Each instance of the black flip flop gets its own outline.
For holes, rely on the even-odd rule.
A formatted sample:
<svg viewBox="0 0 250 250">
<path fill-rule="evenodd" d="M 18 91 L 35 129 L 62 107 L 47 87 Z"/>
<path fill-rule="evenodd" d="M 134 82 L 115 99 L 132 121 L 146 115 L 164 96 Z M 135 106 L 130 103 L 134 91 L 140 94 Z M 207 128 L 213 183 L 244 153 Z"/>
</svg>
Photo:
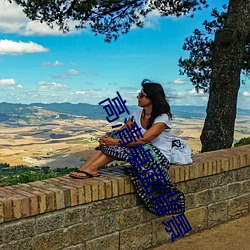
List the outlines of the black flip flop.
<svg viewBox="0 0 250 250">
<path fill-rule="evenodd" d="M 87 175 L 82 177 L 78 176 L 70 175 L 70 172 L 69 175 L 70 177 L 78 179 L 84 179 L 96 177 L 101 176 L 99 174 L 95 175 L 93 175 L 83 170 L 78 169 L 75 171 L 74 172 L 86 174 L 84 175 Z"/>
</svg>

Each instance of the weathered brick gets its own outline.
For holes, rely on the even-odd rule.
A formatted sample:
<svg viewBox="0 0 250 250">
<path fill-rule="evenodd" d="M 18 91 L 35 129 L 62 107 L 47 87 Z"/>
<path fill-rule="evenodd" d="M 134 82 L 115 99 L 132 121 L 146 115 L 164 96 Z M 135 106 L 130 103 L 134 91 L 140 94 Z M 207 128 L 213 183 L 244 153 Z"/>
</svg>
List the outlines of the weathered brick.
<svg viewBox="0 0 250 250">
<path fill-rule="evenodd" d="M 84 203 L 88 203 L 92 201 L 92 189 L 91 185 L 85 184 L 84 186 L 84 190 L 85 198 Z"/>
<path fill-rule="evenodd" d="M 31 189 L 33 194 L 37 196 L 38 206 L 38 211 L 39 213 L 43 213 L 48 211 L 52 211 L 55 210 L 54 192 L 47 190 L 53 185 L 50 185 L 44 182 L 40 181 L 35 181 L 37 182 L 32 182 L 30 183 Z M 27 201 L 23 199 L 22 202 L 22 207 L 27 207 Z M 29 216 L 27 208 L 26 211 L 25 213 L 23 208 L 24 216 Z M 44 199 L 46 199 L 46 204 L 44 204 Z"/>
<path fill-rule="evenodd" d="M 223 159 L 222 157 L 221 162 L 220 172 L 223 172 L 228 171 L 229 167 L 229 159 Z"/>
<path fill-rule="evenodd" d="M 23 195 L 21 196 L 25 196 L 29 198 L 29 211 L 30 215 L 37 215 L 38 213 L 38 199 L 36 195 L 32 193 L 31 189 L 30 191 L 26 191 L 26 189 L 24 188 L 22 189 L 16 190 L 17 193 Z"/>
<path fill-rule="evenodd" d="M 40 215 L 41 213 L 45 213 L 47 208 L 46 207 L 46 195 L 44 193 L 37 191 L 33 191 L 34 194 L 37 195 L 38 199 L 38 207 Z"/>
<path fill-rule="evenodd" d="M 240 155 L 240 166 L 242 167 L 246 167 L 247 165 L 247 154 L 242 154 L 244 155 Z"/>
<path fill-rule="evenodd" d="M 64 212 L 64 226 L 67 226 L 76 224 L 81 223 L 86 216 L 85 215 L 86 206 L 82 207 L 73 207 L 68 210 Z"/>
<path fill-rule="evenodd" d="M 208 175 L 212 175 L 213 173 L 213 166 L 212 162 L 208 162 L 207 166 L 208 168 Z"/>
<path fill-rule="evenodd" d="M 17 219 L 21 218 L 22 215 L 21 210 L 21 202 L 20 198 L 12 198 L 13 214 L 13 219 Z"/>
<path fill-rule="evenodd" d="M 239 169 L 236 171 L 236 176 L 235 177 L 237 181 L 245 180 L 245 169 L 243 168 Z"/>
<path fill-rule="evenodd" d="M 44 192 L 46 195 L 46 208 L 47 206 L 46 212 L 52 211 L 56 210 L 55 197 L 55 192 L 49 191 L 44 191 Z M 64 198 L 64 203 L 65 201 L 65 196 Z"/>
<path fill-rule="evenodd" d="M 171 234 L 170 234 L 167 232 L 166 232 L 164 224 L 163 225 L 162 221 L 166 222 L 171 219 L 173 218 L 169 216 L 164 216 L 159 219 L 153 220 L 152 223 L 152 246 L 161 245 L 169 241 L 171 241 Z"/>
<path fill-rule="evenodd" d="M 135 193 L 136 191 L 136 190 L 132 182 L 131 183 L 131 193 Z"/>
<path fill-rule="evenodd" d="M 177 167 L 170 166 L 169 172 L 170 176 L 171 179 L 173 183 L 177 182 L 177 178 L 178 180 L 179 176 L 177 176 Z M 178 173 L 179 175 L 179 170 Z"/>
<path fill-rule="evenodd" d="M 94 220 L 93 219 L 93 223 L 95 223 L 95 235 L 98 236 L 99 236 L 111 233 L 117 231 L 118 225 L 118 223 L 113 214 L 105 214 L 107 215 L 100 216 Z"/>
<path fill-rule="evenodd" d="M 55 208 L 56 210 L 61 209 L 65 207 L 64 202 L 64 195 L 63 191 L 54 187 L 50 187 L 49 190 L 53 192 L 54 192 L 55 196 Z"/>
<path fill-rule="evenodd" d="M 234 166 L 233 161 L 233 156 L 230 156 L 229 160 L 228 171 L 230 171 L 234 169 L 234 167 L 233 164 Z"/>
<path fill-rule="evenodd" d="M 198 171 L 199 169 L 199 177 L 203 177 L 204 175 L 204 165 L 202 162 L 199 166 Z"/>
<path fill-rule="evenodd" d="M 136 204 L 135 196 L 131 194 L 127 194 L 129 195 L 125 195 L 114 198 L 109 199 L 96 202 L 94 202 L 85 206 L 85 217 L 88 218 L 98 217 L 105 214 L 117 211 L 128 208 L 131 208 L 135 206 Z"/>
<path fill-rule="evenodd" d="M 234 155 L 233 158 L 233 169 L 237 169 L 238 160 L 238 156 Z"/>
<path fill-rule="evenodd" d="M 203 166 L 204 176 L 208 176 L 209 174 L 209 166 L 208 161 L 207 163 L 206 161 L 202 163 Z"/>
<path fill-rule="evenodd" d="M 184 193 L 187 193 L 187 188 L 186 183 L 187 183 L 185 180 L 184 182 L 180 182 L 175 184 L 178 189 Z"/>
<path fill-rule="evenodd" d="M 50 213 L 42 216 L 38 218 L 37 219 L 36 223 L 37 229 L 37 234 L 40 234 L 49 231 L 55 230 L 60 228 L 63 227 L 64 220 L 64 216 L 63 213 L 56 212 L 58 213 Z"/>
<path fill-rule="evenodd" d="M 215 161 L 210 162 L 212 163 L 212 173 L 215 174 L 220 173 L 221 168 L 220 170 L 219 166 L 218 165 L 217 167 L 218 163 L 219 162 Z"/>
<path fill-rule="evenodd" d="M 131 193 L 131 181 L 129 177 L 126 177 L 124 180 L 124 190 L 125 192 L 123 193 L 127 194 Z"/>
<path fill-rule="evenodd" d="M 223 201 L 221 202 L 215 203 L 208 205 L 208 227 L 211 227 L 215 225 L 220 224 L 226 221 L 227 219 L 227 201 Z"/>
<path fill-rule="evenodd" d="M 190 178 L 190 169 L 189 171 L 190 166 L 188 164 L 187 166 L 183 166 L 185 174 L 185 180 L 189 180 Z"/>
<path fill-rule="evenodd" d="M 99 186 L 97 182 L 96 184 L 92 185 L 92 201 L 98 201 L 98 192 Z"/>
<path fill-rule="evenodd" d="M 1 250 L 32 250 L 31 242 L 31 238 L 28 238 L 20 240 L 16 241 L 13 241 L 9 243 L 7 243 L 1 246 L 0 247 Z"/>
<path fill-rule="evenodd" d="M 227 199 L 228 193 L 228 189 L 227 185 L 223 185 L 225 186 L 221 186 L 213 188 L 213 190 L 214 200 L 218 202 L 219 201 L 221 201 Z"/>
<path fill-rule="evenodd" d="M 244 168 L 245 170 L 245 176 L 246 180 L 250 179 L 250 164 L 249 167 Z M 250 155 L 249 154 L 249 156 L 250 156 Z"/>
<path fill-rule="evenodd" d="M 122 178 L 116 177 L 116 178 L 118 181 L 118 191 L 119 195 L 121 195 L 125 194 L 125 187 L 124 178 Z"/>
<path fill-rule="evenodd" d="M 67 231 L 63 229 L 58 229 L 58 230 L 34 236 L 32 239 L 31 243 L 32 245 L 32 249 L 47 250 L 57 250 L 69 245 L 70 240 L 68 231 Z"/>
<path fill-rule="evenodd" d="M 14 189 L 12 187 L 6 186 L 8 187 L 0 187 L 0 194 L 1 198 L 7 198 L 12 197 L 16 194 Z"/>
<path fill-rule="evenodd" d="M 13 218 L 12 202 L 11 201 L 9 198 L 1 198 L 0 201 L 1 202 L 3 203 L 3 207 L 4 221 L 5 222 L 11 221 Z"/>
<path fill-rule="evenodd" d="M 241 192 L 241 183 L 239 182 L 235 182 L 237 183 L 232 183 L 228 184 L 228 197 L 232 197 L 239 196 Z"/>
<path fill-rule="evenodd" d="M 120 232 L 120 249 L 123 250 L 133 250 L 144 249 L 148 248 L 152 246 L 152 228 L 151 221 L 147 223 L 143 224 L 124 230 Z"/>
<path fill-rule="evenodd" d="M 119 193 L 118 180 L 112 180 L 112 197 L 114 197 L 118 196 Z"/>
<path fill-rule="evenodd" d="M 69 189 L 60 185 L 59 185 L 55 187 L 63 192 L 63 197 L 64 205 L 65 209 L 66 207 L 70 207 L 71 205 L 71 199 L 70 195 L 71 197 L 70 191 Z M 55 200 L 54 196 L 55 196 L 54 192 L 51 192 L 50 196 L 47 199 L 47 206 L 48 204 L 49 199 L 50 199 L 52 203 L 52 197 L 53 199 L 53 203 L 50 208 L 47 209 L 50 210 L 54 210 L 53 207 L 54 209 L 56 205 L 55 204 Z"/>
<path fill-rule="evenodd" d="M 92 239 L 96 237 L 95 234 L 95 224 L 93 221 L 89 221 L 84 223 L 74 225 L 67 228 L 67 231 L 69 235 L 70 241 L 70 245 L 75 245 L 80 243 L 84 243 L 84 242 Z"/>
<path fill-rule="evenodd" d="M 108 180 L 106 180 L 104 181 L 105 185 L 105 189 L 104 187 L 105 193 L 105 198 L 111 198 L 112 196 L 112 182 Z"/>
<path fill-rule="evenodd" d="M 0 197 L 0 223 L 3 223 L 4 221 L 4 203 Z"/>
<path fill-rule="evenodd" d="M 246 158 L 247 167 L 248 166 L 250 166 L 250 153 L 248 151 Z"/>
<path fill-rule="evenodd" d="M 208 214 L 207 207 L 199 207 L 201 208 L 197 208 L 189 210 L 185 212 L 185 215 L 192 228 L 193 232 L 199 231 L 208 227 L 207 220 Z"/>
<path fill-rule="evenodd" d="M 236 218 L 240 216 L 249 212 L 249 206 L 250 194 L 246 194 L 248 195 L 243 195 L 239 197 L 234 198 L 228 201 L 228 217 L 232 219 L 232 218 Z"/>
<path fill-rule="evenodd" d="M 195 203 L 195 199 L 194 201 L 195 197 L 195 194 L 193 193 L 189 194 L 185 194 L 185 196 L 186 206 L 187 210 L 194 208 L 196 204 Z"/>
<path fill-rule="evenodd" d="M 98 188 L 98 200 L 102 200 L 105 199 L 105 183 L 104 182 L 100 182 Z"/>
<path fill-rule="evenodd" d="M 85 242 L 84 244 L 80 244 L 73 246 L 69 246 L 62 249 L 63 250 L 86 250 L 86 247 Z"/>
<path fill-rule="evenodd" d="M 115 214 L 115 220 L 117 221 L 118 225 L 118 230 L 124 229 L 130 227 L 137 225 L 143 222 L 144 221 L 143 210 L 146 208 L 142 207 L 135 207 L 133 208 L 120 211 Z"/>
<path fill-rule="evenodd" d="M 185 180 L 185 172 L 183 167 L 179 167 L 179 181 L 177 182 L 181 182 Z"/>
<path fill-rule="evenodd" d="M 214 198 L 213 193 L 211 189 L 210 189 L 196 193 L 195 194 L 195 203 L 196 207 L 197 207 L 201 206 L 206 205 L 214 201 Z"/>
<path fill-rule="evenodd" d="M 241 184 L 241 192 L 244 193 L 250 193 L 250 179 L 248 180 L 242 181 Z"/>
<path fill-rule="evenodd" d="M 186 182 L 185 181 L 186 187 L 186 192 L 184 193 L 190 193 L 206 190 L 208 189 L 208 180 L 205 178 L 200 178 L 196 179 L 190 180 Z"/>
<path fill-rule="evenodd" d="M 15 224 L 7 224 L 3 226 L 2 231 L 2 238 L 4 243 L 6 243 L 17 240 L 23 239 L 25 238 L 34 236 L 36 234 L 35 225 L 35 219 L 27 219 L 25 220 L 20 221 L 13 223 Z"/>
<path fill-rule="evenodd" d="M 119 249 L 119 232 L 115 232 L 117 233 L 114 233 L 97 238 L 86 242 L 86 250 L 94 250 L 92 249 L 99 250 L 115 250 Z"/>
<path fill-rule="evenodd" d="M 83 183 L 82 180 L 78 179 L 69 178 L 71 179 L 69 179 L 65 178 L 59 183 L 62 183 L 62 186 L 66 184 L 66 185 L 71 187 L 75 187 L 77 191 L 77 204 L 83 204 L 85 200 L 84 189 Z"/>
<path fill-rule="evenodd" d="M 77 201 L 77 189 L 71 186 L 65 185 L 61 186 L 61 187 L 69 190 L 70 196 L 70 206 L 76 206 L 78 202 Z"/>
</svg>

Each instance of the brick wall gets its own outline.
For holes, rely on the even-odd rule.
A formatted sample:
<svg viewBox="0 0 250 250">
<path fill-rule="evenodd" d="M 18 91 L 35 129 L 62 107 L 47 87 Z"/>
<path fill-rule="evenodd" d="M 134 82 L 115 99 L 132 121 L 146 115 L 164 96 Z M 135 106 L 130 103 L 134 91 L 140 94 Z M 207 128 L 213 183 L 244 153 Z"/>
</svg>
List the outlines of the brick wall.
<svg viewBox="0 0 250 250">
<path fill-rule="evenodd" d="M 42 250 L 65 249 L 63 250 L 84 249 L 122 249 L 144 249 L 171 241 L 171 237 L 165 230 L 162 220 L 168 221 L 170 217 L 157 217 L 146 211 L 138 198 L 128 177 L 123 174 L 121 167 L 110 170 L 103 170 L 100 177 L 86 180 L 78 180 L 67 177 L 56 178 L 32 183 L 0 188 L 0 250 L 22 249 L 26 250 L 33 249 Z M 250 145 L 238 148 L 234 148 L 205 153 L 194 156 L 194 163 L 186 166 L 171 166 L 170 173 L 172 178 L 180 190 L 184 192 L 186 196 L 187 209 L 185 213 L 193 229 L 191 233 L 216 225 L 250 212 Z"/>
</svg>

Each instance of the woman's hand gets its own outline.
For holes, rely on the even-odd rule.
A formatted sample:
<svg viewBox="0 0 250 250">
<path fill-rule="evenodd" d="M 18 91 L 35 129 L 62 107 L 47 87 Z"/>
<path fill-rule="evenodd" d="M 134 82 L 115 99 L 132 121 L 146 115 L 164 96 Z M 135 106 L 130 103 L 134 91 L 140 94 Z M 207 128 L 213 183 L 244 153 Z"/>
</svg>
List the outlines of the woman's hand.
<svg viewBox="0 0 250 250">
<path fill-rule="evenodd" d="M 104 136 L 100 138 L 99 141 L 99 145 L 102 146 L 118 145 L 119 145 L 119 141 L 120 140 L 116 139 L 106 136 Z"/>
</svg>

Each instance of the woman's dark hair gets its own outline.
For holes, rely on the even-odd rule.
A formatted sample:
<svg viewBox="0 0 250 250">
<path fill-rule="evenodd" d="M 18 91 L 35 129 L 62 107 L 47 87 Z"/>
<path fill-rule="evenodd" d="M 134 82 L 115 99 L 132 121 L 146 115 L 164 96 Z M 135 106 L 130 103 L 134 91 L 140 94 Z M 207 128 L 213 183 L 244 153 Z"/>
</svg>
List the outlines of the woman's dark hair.
<svg viewBox="0 0 250 250">
<path fill-rule="evenodd" d="M 172 118 L 172 116 L 169 103 L 167 102 L 165 94 L 163 89 L 161 85 L 157 83 L 151 81 L 147 79 L 144 79 L 141 84 L 141 85 L 143 88 L 144 93 L 145 91 L 146 97 L 150 99 L 152 103 L 152 111 L 151 116 L 148 123 L 147 128 L 148 130 L 152 125 L 153 123 L 155 118 L 163 114 L 167 114 L 171 120 Z"/>
</svg>

